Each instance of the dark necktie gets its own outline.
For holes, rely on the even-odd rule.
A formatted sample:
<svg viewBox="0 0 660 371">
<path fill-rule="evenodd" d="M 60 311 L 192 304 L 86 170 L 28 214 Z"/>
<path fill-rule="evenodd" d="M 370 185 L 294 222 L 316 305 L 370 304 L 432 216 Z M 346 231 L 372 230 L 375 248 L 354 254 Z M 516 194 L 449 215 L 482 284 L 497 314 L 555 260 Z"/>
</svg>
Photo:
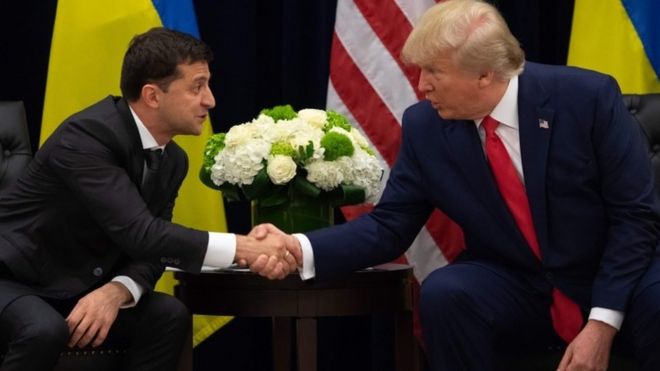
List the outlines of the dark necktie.
<svg viewBox="0 0 660 371">
<path fill-rule="evenodd" d="M 486 115 L 481 124 L 484 128 L 486 135 L 485 144 L 488 161 L 498 188 L 508 208 L 521 232 L 535 256 L 540 260 L 542 259 L 538 242 L 525 189 L 518 175 L 511 159 L 504 145 L 494 131 L 500 123 L 491 117 Z M 568 343 L 576 337 L 582 326 L 582 316 L 578 305 L 556 288 L 552 292 L 553 301 L 550 311 L 554 328 L 558 335 Z"/>
<path fill-rule="evenodd" d="M 162 149 L 145 149 L 144 152 L 146 167 L 142 182 L 142 193 L 146 198 L 150 198 L 151 194 L 154 189 L 157 182 L 157 174 L 162 162 L 163 157 L 163 153 Z"/>
</svg>

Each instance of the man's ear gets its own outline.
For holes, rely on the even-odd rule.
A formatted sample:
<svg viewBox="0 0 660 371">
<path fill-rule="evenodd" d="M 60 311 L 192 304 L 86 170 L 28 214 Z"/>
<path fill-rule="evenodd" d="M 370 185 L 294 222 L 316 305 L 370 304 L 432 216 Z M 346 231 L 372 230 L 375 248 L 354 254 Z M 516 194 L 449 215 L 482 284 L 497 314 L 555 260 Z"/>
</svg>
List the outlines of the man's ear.
<svg viewBox="0 0 660 371">
<path fill-rule="evenodd" d="M 480 88 L 485 88 L 489 86 L 493 83 L 495 76 L 495 75 L 494 71 L 486 71 L 488 72 L 481 73 L 479 77 L 478 83 Z"/>
<path fill-rule="evenodd" d="M 142 87 L 141 94 L 141 98 L 144 103 L 148 106 L 152 108 L 158 108 L 160 101 L 160 90 L 158 86 L 154 84 L 146 84 Z"/>
</svg>

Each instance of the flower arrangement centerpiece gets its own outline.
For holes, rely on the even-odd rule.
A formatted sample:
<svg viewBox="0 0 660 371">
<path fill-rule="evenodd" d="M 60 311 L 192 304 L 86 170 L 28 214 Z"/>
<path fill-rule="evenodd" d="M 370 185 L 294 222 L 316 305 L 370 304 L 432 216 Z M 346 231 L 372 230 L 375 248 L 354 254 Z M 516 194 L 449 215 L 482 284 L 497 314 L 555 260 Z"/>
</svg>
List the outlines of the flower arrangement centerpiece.
<svg viewBox="0 0 660 371">
<path fill-rule="evenodd" d="M 304 109 L 296 112 L 289 104 L 262 110 L 258 117 L 249 122 L 234 126 L 226 133 L 215 134 L 207 141 L 200 176 L 203 183 L 210 187 L 221 191 L 228 200 L 251 199 L 253 224 L 270 222 L 289 233 L 314 229 L 332 224 L 333 220 L 332 207 L 375 201 L 380 192 L 383 171 L 374 151 L 359 130 L 352 127 L 346 117 L 335 112 L 315 109 Z"/>
</svg>

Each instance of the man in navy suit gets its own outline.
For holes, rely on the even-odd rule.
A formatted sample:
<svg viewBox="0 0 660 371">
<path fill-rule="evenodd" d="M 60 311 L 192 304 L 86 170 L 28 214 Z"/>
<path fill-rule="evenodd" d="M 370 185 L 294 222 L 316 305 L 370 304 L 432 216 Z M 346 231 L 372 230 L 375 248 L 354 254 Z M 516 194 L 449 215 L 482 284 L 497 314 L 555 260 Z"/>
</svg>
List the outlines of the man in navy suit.
<svg viewBox="0 0 660 371">
<path fill-rule="evenodd" d="M 660 370 L 660 256 L 658 251 L 660 210 L 643 136 L 624 106 L 618 86 L 611 77 L 586 70 L 525 62 L 523 52 L 496 9 L 485 2 L 470 0 L 446 0 L 427 11 L 409 37 L 403 49 L 403 58 L 421 69 L 419 88 L 427 97 L 404 112 L 401 150 L 381 199 L 372 213 L 343 225 L 289 238 L 290 249 L 302 264 L 302 278 L 325 279 L 396 258 L 406 250 L 435 207 L 441 209 L 464 229 L 465 249 L 455 262 L 430 274 L 422 284 L 420 314 L 432 370 L 493 370 L 499 344 L 516 347 L 561 336 L 569 345 L 558 368 L 562 370 L 605 370 L 615 335 L 632 345 L 642 370 Z M 504 148 L 513 177 L 500 182 L 498 168 L 487 137 L 499 142 L 498 148 Z M 507 189 L 518 182 L 523 202 L 512 202 Z M 259 231 L 278 233 L 271 225 Z"/>
<path fill-rule="evenodd" d="M 198 273 L 203 264 L 224 268 L 236 260 L 251 263 L 260 256 L 271 278 L 284 276 L 295 263 L 281 241 L 194 230 L 171 222 L 175 198 L 188 169 L 187 154 L 171 139 L 177 135 L 199 135 L 209 110 L 216 104 L 209 86 L 211 51 L 204 43 L 188 35 L 161 28 L 155 28 L 133 39 L 124 57 L 121 78 L 122 98 L 110 96 L 65 120 L 39 150 L 27 169 L 0 198 L 0 342 L 8 347 L 0 369 L 5 370 L 52 370 L 59 354 L 66 347 L 98 346 L 105 343 L 119 344 L 127 350 L 122 370 L 174 370 L 186 341 L 190 342 L 190 315 L 184 305 L 171 296 L 151 291 L 166 265 Z"/>
</svg>

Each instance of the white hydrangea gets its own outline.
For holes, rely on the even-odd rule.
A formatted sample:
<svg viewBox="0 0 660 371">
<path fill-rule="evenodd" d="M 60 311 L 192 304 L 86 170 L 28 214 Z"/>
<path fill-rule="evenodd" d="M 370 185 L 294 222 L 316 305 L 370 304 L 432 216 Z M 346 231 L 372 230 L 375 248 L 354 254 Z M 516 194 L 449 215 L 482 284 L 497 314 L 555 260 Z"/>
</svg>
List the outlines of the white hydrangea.
<svg viewBox="0 0 660 371">
<path fill-rule="evenodd" d="M 245 185 L 252 184 L 253 178 L 263 167 L 263 160 L 267 158 L 271 148 L 271 144 L 262 139 L 254 139 L 246 142 L 242 145 L 227 146 L 215 156 L 215 163 L 211 168 L 211 180 L 217 185 L 222 185 L 225 181 L 232 184 Z"/>
<path fill-rule="evenodd" d="M 277 155 L 273 156 L 269 156 L 268 160 L 268 164 L 266 170 L 268 175 L 270 179 L 274 184 L 281 185 L 288 183 L 296 175 L 296 171 L 297 167 L 296 164 L 291 157 L 283 155 Z"/>
<path fill-rule="evenodd" d="M 342 166 L 336 161 L 331 162 L 325 161 L 315 161 L 306 165 L 305 168 L 307 171 L 307 180 L 325 191 L 329 191 L 339 186 L 344 181 L 344 176 Z"/>
<path fill-rule="evenodd" d="M 320 146 L 320 141 L 324 134 L 321 128 L 312 127 L 305 121 L 299 118 L 295 118 L 290 120 L 282 120 L 277 123 L 274 128 L 278 138 L 274 141 L 283 141 L 291 144 L 296 149 L 300 146 L 307 146 L 310 141 L 313 143 L 315 148 Z"/>
<path fill-rule="evenodd" d="M 353 137 L 352 136 L 349 131 L 346 130 L 338 126 L 334 126 L 328 131 L 331 132 L 335 132 L 343 135 L 349 138 L 349 139 Z M 355 131 L 353 130 L 352 130 L 350 131 Z"/>
<path fill-rule="evenodd" d="M 325 126 L 327 119 L 327 114 L 325 111 L 317 109 L 303 109 L 298 112 L 298 117 L 303 120 L 309 123 L 313 127 L 321 129 Z"/>
<path fill-rule="evenodd" d="M 344 184 L 359 186 L 365 189 L 365 197 L 367 202 L 376 202 L 379 195 L 383 171 L 378 159 L 361 150 L 356 150 L 352 157 L 343 156 L 336 161 L 342 168 L 344 175 Z"/>
<path fill-rule="evenodd" d="M 369 142 L 367 140 L 358 129 L 353 128 L 350 132 L 350 136 L 349 136 L 357 147 L 364 148 L 369 148 L 370 146 Z"/>
</svg>

